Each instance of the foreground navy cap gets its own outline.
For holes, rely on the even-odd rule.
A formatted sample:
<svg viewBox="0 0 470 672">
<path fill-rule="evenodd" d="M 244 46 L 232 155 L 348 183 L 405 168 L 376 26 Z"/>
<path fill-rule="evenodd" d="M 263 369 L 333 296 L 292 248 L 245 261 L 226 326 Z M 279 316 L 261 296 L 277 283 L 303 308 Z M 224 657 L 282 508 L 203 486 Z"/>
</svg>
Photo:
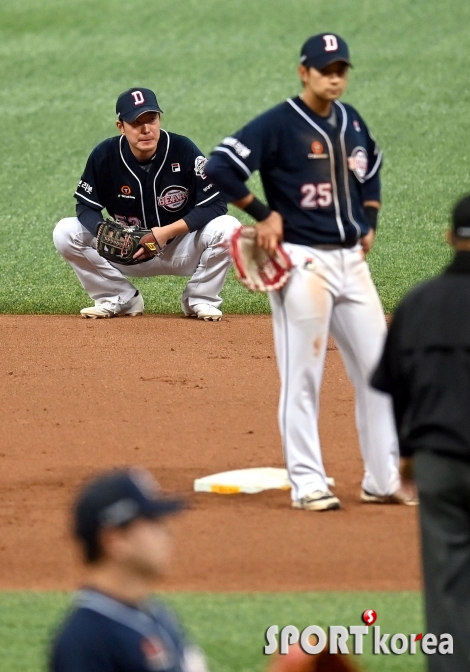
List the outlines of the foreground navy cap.
<svg viewBox="0 0 470 672">
<path fill-rule="evenodd" d="M 455 206 L 452 213 L 452 227 L 455 235 L 460 238 L 470 238 L 470 196 L 467 195 L 459 200 Z"/>
<path fill-rule="evenodd" d="M 347 44 L 340 36 L 330 33 L 322 33 L 309 38 L 302 47 L 300 55 L 300 64 L 320 70 L 333 63 L 339 61 L 345 62 L 352 67 L 350 60 L 349 51 Z"/>
<path fill-rule="evenodd" d="M 178 511 L 186 507 L 184 500 L 163 494 L 158 484 L 148 471 L 141 469 L 131 468 L 104 473 L 88 483 L 79 494 L 74 506 L 74 530 L 77 537 L 85 541 L 93 539 L 99 529 L 118 527 L 138 518 L 159 518 Z"/>
<path fill-rule="evenodd" d="M 120 119 L 129 123 L 133 121 L 142 114 L 146 112 L 162 112 L 159 106 L 154 92 L 146 88 L 131 88 L 120 95 L 116 104 L 116 113 Z"/>
</svg>

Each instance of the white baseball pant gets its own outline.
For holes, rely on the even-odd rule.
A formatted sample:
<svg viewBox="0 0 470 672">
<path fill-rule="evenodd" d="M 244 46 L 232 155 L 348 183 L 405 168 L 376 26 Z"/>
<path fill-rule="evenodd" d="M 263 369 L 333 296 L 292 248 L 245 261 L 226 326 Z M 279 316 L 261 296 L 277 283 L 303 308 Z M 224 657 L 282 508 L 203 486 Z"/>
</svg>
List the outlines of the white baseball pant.
<svg viewBox="0 0 470 672">
<path fill-rule="evenodd" d="M 191 276 L 182 295 L 181 304 L 184 314 L 190 314 L 192 306 L 201 303 L 208 304 L 218 308 L 222 301 L 220 296 L 231 261 L 228 249 L 228 243 L 233 233 L 240 225 L 237 219 L 229 215 L 223 215 L 212 220 L 200 230 L 177 237 L 165 247 L 161 255 L 139 265 L 127 266 L 110 262 L 99 255 L 96 249 L 96 238 L 74 216 L 60 220 L 54 229 L 53 238 L 56 249 L 71 265 L 84 289 L 97 305 L 105 301 L 116 303 L 126 303 L 135 295 L 136 287 L 124 276 L 141 277 L 164 275 Z"/>
<path fill-rule="evenodd" d="M 281 392 L 279 406 L 279 423 L 287 469 L 292 486 L 292 497 L 294 501 L 316 490 L 328 490 L 322 457 L 318 429 L 319 399 L 329 331 L 336 342 L 356 392 L 356 422 L 365 470 L 362 487 L 373 494 L 386 495 L 394 493 L 400 486 L 398 466 L 398 445 L 389 396 L 371 389 L 369 378 L 380 356 L 386 332 L 386 324 L 380 301 L 360 244 L 351 249 L 341 248 L 330 250 L 285 243 L 283 247 L 289 254 L 295 266 L 290 279 L 282 290 L 270 293 L 276 354 L 281 382 Z"/>
</svg>

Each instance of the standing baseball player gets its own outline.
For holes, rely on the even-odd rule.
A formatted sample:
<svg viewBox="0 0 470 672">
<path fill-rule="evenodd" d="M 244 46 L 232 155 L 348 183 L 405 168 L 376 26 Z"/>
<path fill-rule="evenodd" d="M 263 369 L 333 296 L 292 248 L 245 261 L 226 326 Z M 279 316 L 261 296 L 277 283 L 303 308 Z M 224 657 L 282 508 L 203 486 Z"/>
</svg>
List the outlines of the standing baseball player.
<svg viewBox="0 0 470 672">
<path fill-rule="evenodd" d="M 189 642 L 173 612 L 160 602 L 149 597 L 157 582 L 169 563 L 170 545 L 169 533 L 164 521 L 166 516 L 182 508 L 183 502 L 176 498 L 163 495 L 149 473 L 142 470 L 127 469 L 103 474 L 86 485 L 80 493 L 74 507 L 74 532 L 82 548 L 85 561 L 85 587 L 77 595 L 71 611 L 60 628 L 53 644 L 50 663 L 50 672 L 142 672 L 150 670 L 165 672 L 206 672 L 203 654 Z"/>
<path fill-rule="evenodd" d="M 56 248 L 71 265 L 85 290 L 94 301 L 94 306 L 82 309 L 80 314 L 86 318 L 103 318 L 142 315 L 144 308 L 143 297 L 126 276 L 145 277 L 160 275 L 191 276 L 182 295 L 182 310 L 186 316 L 215 321 L 222 319 L 220 294 L 231 262 L 226 243 L 239 224 L 235 218 L 227 215 L 226 202 L 204 172 L 205 157 L 192 141 L 185 137 L 160 129 L 161 110 L 153 91 L 145 88 L 132 88 L 119 95 L 116 106 L 118 135 L 103 141 L 92 151 L 76 191 L 76 216 L 63 219 L 56 225 L 53 236 Z M 147 252 L 140 248 L 135 256 L 141 263 L 130 266 L 111 261 L 98 254 L 96 236 L 103 219 L 104 208 L 118 222 L 150 230 Z"/>
<path fill-rule="evenodd" d="M 256 118 L 232 136 L 226 137 L 215 150 L 206 167 L 206 173 L 235 204 L 257 220 L 257 242 L 269 253 L 273 253 L 280 240 L 295 266 L 285 288 L 270 293 L 276 353 L 281 381 L 279 420 L 285 458 L 291 484 L 294 508 L 320 511 L 340 508 L 340 502 L 327 486 L 318 433 L 319 398 L 329 330 L 335 338 L 356 391 L 356 418 L 365 470 L 360 500 L 370 503 L 415 503 L 416 499 L 400 490 L 397 443 L 389 399 L 369 388 L 368 378 L 379 356 L 386 332 L 386 325 L 381 305 L 364 257 L 373 244 L 380 204 L 380 169 L 382 156 L 364 121 L 354 108 L 338 101 L 346 88 L 350 59 L 347 44 L 339 35 L 324 33 L 309 38 L 302 47 L 298 71 L 303 87 L 302 95 L 287 100 Z M 244 184 L 255 170 L 259 171 L 269 206 L 258 200 Z"/>
</svg>

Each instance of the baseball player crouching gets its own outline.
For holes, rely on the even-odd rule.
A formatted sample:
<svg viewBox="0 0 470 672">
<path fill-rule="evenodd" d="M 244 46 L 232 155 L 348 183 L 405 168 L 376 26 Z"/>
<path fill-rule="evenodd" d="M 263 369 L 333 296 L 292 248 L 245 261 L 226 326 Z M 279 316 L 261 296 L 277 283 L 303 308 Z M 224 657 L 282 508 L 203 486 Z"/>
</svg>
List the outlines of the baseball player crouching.
<svg viewBox="0 0 470 672">
<path fill-rule="evenodd" d="M 333 335 L 356 391 L 356 418 L 364 467 L 361 500 L 367 503 L 417 503 L 412 493 L 406 493 L 400 488 L 397 441 L 389 398 L 369 388 L 369 377 L 379 356 L 386 333 L 386 324 L 381 305 L 364 256 L 373 245 L 380 201 L 380 178 L 381 154 L 363 119 L 353 107 L 338 100 L 346 88 L 350 59 L 347 44 L 339 35 L 324 33 L 309 38 L 303 46 L 298 71 L 303 87 L 302 93 L 265 112 L 216 146 L 205 170 L 232 202 L 257 220 L 257 243 L 272 255 L 280 243 L 294 265 L 286 286 L 269 293 L 273 318 L 276 355 L 281 381 L 279 420 L 285 459 L 292 487 L 293 508 L 320 511 L 340 508 L 340 501 L 328 488 L 318 432 L 319 399 L 329 332 Z M 244 184 L 257 169 L 260 173 L 268 205 L 258 200 Z"/>
<path fill-rule="evenodd" d="M 221 319 L 221 291 L 231 262 L 226 243 L 239 225 L 236 219 L 228 215 L 226 203 L 212 181 L 204 173 L 206 158 L 189 138 L 166 131 L 160 127 L 161 110 L 153 91 L 145 88 L 132 88 L 121 94 L 116 102 L 117 124 L 120 135 L 104 140 L 92 151 L 76 191 L 76 217 L 63 218 L 55 227 L 53 237 L 56 248 L 71 265 L 84 289 L 94 301 L 94 306 L 82 309 L 80 314 L 86 318 L 104 318 L 141 315 L 144 310 L 143 297 L 126 276 L 147 277 L 162 275 L 191 276 L 180 300 L 185 316 L 216 321 Z M 97 252 L 96 236 L 102 221 L 104 208 L 118 223 L 148 229 L 157 255 L 146 255 L 145 262 L 129 266 L 106 259 Z M 143 250 L 139 250 L 135 256 L 143 255 Z"/>
</svg>

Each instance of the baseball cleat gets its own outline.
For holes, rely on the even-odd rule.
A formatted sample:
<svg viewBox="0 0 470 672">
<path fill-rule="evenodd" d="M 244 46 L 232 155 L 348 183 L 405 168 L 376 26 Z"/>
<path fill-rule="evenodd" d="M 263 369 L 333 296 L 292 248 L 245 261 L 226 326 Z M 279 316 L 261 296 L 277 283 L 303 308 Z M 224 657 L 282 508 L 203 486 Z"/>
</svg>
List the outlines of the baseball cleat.
<svg viewBox="0 0 470 672">
<path fill-rule="evenodd" d="M 419 500 L 416 494 L 409 494 L 401 489 L 390 495 L 382 496 L 374 494 L 362 489 L 360 498 L 363 503 L 384 504 L 397 504 L 411 506 L 415 506 L 419 505 Z"/>
<path fill-rule="evenodd" d="M 133 317 L 142 315 L 144 310 L 144 303 L 142 295 L 139 293 L 126 303 L 116 303 L 109 301 L 105 301 L 94 306 L 88 307 L 81 310 L 80 313 L 83 318 L 97 319 L 118 317 L 125 316 Z"/>
<path fill-rule="evenodd" d="M 209 304 L 204 304 L 203 303 L 192 306 L 192 312 L 188 317 L 196 317 L 205 321 L 220 321 L 222 318 L 222 312 L 213 306 Z"/>
<path fill-rule="evenodd" d="M 310 493 L 299 499 L 292 502 L 292 508 L 317 511 L 333 510 L 341 508 L 340 500 L 329 491 L 318 491 L 318 490 Z"/>
</svg>

